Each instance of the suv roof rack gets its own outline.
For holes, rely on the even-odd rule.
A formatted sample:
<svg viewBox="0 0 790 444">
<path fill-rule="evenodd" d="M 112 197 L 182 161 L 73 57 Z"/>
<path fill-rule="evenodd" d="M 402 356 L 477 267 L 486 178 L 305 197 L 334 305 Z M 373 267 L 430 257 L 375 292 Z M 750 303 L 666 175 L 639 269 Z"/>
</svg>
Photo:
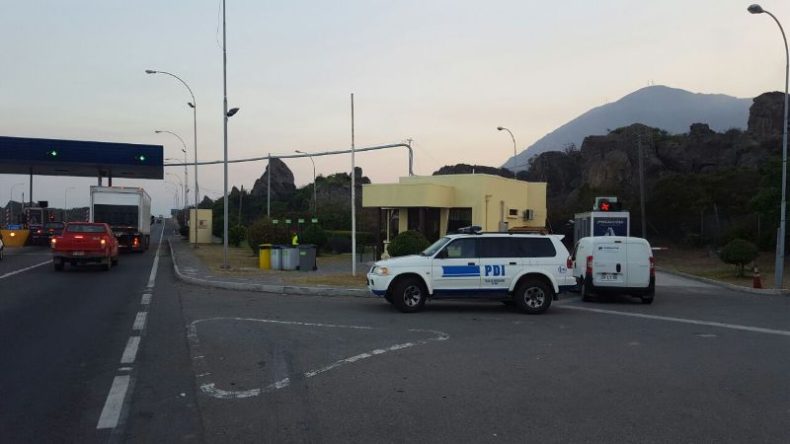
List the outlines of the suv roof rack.
<svg viewBox="0 0 790 444">
<path fill-rule="evenodd" d="M 472 225 L 473 226 L 463 227 L 456 230 L 456 233 L 461 234 L 480 234 L 482 233 L 482 229 L 480 226 Z"/>
</svg>

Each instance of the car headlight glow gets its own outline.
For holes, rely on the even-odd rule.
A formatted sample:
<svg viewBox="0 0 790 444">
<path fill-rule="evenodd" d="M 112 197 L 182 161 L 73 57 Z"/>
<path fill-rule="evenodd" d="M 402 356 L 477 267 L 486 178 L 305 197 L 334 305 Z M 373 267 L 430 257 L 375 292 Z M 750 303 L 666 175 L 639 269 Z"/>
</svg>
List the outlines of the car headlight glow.
<svg viewBox="0 0 790 444">
<path fill-rule="evenodd" d="M 373 273 L 380 276 L 385 276 L 389 274 L 389 271 L 387 267 L 376 266 L 373 270 Z"/>
</svg>

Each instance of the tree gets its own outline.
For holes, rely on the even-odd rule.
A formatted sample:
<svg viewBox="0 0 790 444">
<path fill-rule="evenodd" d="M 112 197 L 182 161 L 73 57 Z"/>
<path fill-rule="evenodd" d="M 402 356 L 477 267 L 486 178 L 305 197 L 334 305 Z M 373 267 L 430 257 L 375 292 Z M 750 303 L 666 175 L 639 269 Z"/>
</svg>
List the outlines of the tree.
<svg viewBox="0 0 790 444">
<path fill-rule="evenodd" d="M 753 261 L 758 257 L 758 249 L 756 245 L 748 241 L 741 239 L 734 239 L 722 248 L 718 256 L 726 263 L 736 265 L 737 269 L 737 276 L 742 277 L 744 274 L 744 265 Z"/>
</svg>

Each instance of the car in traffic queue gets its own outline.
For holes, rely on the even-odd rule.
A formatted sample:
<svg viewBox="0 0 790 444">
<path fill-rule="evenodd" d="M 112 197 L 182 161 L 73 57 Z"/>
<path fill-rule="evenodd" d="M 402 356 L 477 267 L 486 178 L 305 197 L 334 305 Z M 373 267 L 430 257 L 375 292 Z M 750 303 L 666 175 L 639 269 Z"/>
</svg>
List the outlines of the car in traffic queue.
<svg viewBox="0 0 790 444">
<path fill-rule="evenodd" d="M 2 261 L 4 256 L 4 245 L 2 233 L 0 231 L 0 261 Z"/>
<path fill-rule="evenodd" d="M 43 224 L 31 224 L 28 226 L 29 234 L 27 241 L 28 245 L 37 246 L 41 246 L 46 245 L 49 241 L 50 237 L 46 232 Z"/>
<path fill-rule="evenodd" d="M 56 271 L 63 271 L 66 263 L 73 266 L 91 263 L 99 263 L 107 272 L 114 266 L 118 264 L 119 252 L 118 241 L 107 223 L 74 222 L 65 224 L 62 234 L 51 239 L 51 244 L 53 259 L 53 266 Z"/>
<path fill-rule="evenodd" d="M 453 234 L 443 237 L 419 254 L 393 258 L 376 262 L 367 274 L 368 286 L 372 293 L 383 297 L 400 311 L 408 313 L 421 310 L 427 299 L 479 299 L 499 301 L 514 305 L 524 313 L 537 314 L 545 312 L 559 293 L 569 290 L 575 286 L 575 281 L 567 265 L 569 254 L 562 242 L 563 235 L 553 235 L 499 232 L 495 233 L 482 233 L 480 227 L 474 226 L 459 230 L 459 234 Z"/>
</svg>

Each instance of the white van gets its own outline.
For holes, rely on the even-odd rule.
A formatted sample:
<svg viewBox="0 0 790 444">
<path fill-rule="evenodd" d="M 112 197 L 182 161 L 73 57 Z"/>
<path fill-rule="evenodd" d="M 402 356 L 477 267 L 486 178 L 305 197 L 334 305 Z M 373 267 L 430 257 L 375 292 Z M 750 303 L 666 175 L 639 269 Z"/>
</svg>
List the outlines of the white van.
<svg viewBox="0 0 790 444">
<path fill-rule="evenodd" d="M 640 297 L 643 303 L 650 304 L 654 300 L 655 284 L 655 264 L 650 245 L 647 240 L 641 238 L 618 236 L 583 237 L 578 241 L 571 256 L 573 275 L 578 283 L 583 300 L 590 300 L 592 294 L 608 293 L 629 294 Z"/>
</svg>

